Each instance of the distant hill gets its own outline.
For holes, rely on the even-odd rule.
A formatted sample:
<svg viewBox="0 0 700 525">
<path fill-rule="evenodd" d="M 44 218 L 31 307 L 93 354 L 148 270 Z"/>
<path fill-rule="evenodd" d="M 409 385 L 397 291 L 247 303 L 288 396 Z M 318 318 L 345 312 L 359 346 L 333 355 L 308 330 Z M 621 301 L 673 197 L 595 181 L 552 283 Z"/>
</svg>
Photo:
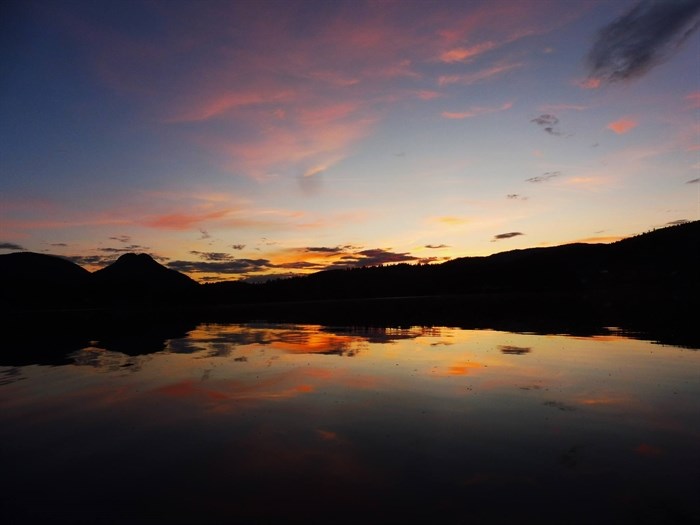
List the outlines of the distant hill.
<svg viewBox="0 0 700 525">
<path fill-rule="evenodd" d="M 63 308 L 81 306 L 85 303 L 87 291 L 91 281 L 91 274 L 83 268 L 65 259 L 55 256 L 28 252 L 9 253 L 0 256 L 0 304 L 5 308 L 15 307 L 35 309 L 48 308 Z"/>
<path fill-rule="evenodd" d="M 200 287 L 198 283 L 185 275 L 162 266 L 147 254 L 125 254 L 109 266 L 92 273 L 66 259 L 57 256 L 27 252 L 0 255 L 0 306 L 4 311 L 76 308 L 90 308 L 104 306 L 138 305 L 145 306 L 160 304 L 174 305 L 193 302 Z"/>
<path fill-rule="evenodd" d="M 671 293 L 688 294 L 698 290 L 700 272 L 700 220 L 651 232 L 610 244 L 576 244 L 502 252 L 490 256 L 460 258 L 434 265 L 416 265 L 402 264 L 341 270 L 322 271 L 308 276 L 274 280 L 259 284 L 219 283 L 203 285 L 208 300 L 219 302 L 376 298 L 387 297 L 482 293 L 535 293 L 550 292 L 580 294 L 601 291 L 615 291 L 621 293 Z"/>
<path fill-rule="evenodd" d="M 191 306 L 202 307 L 302 301 L 494 294 L 503 297 L 513 293 L 534 299 L 553 294 L 615 309 L 620 305 L 633 305 L 641 309 L 652 302 L 659 304 L 670 302 L 683 307 L 697 304 L 700 293 L 700 220 L 650 232 L 610 244 L 573 244 L 551 247 L 508 251 L 484 257 L 466 257 L 432 265 L 411 265 L 407 264 L 324 271 L 305 276 L 273 280 L 262 283 L 227 282 L 201 285 L 183 274 L 165 267 L 146 254 L 125 254 L 109 266 L 91 274 L 77 265 L 58 257 L 31 253 L 18 253 L 0 256 L 1 304 L 5 310 L 50 308 L 148 306 Z"/>
<path fill-rule="evenodd" d="M 151 304 L 165 302 L 190 302 L 200 285 L 186 275 L 165 267 L 146 254 L 127 253 L 121 256 L 112 264 L 92 274 L 92 287 L 99 303 L 104 304 L 138 303 L 143 302 Z"/>
</svg>

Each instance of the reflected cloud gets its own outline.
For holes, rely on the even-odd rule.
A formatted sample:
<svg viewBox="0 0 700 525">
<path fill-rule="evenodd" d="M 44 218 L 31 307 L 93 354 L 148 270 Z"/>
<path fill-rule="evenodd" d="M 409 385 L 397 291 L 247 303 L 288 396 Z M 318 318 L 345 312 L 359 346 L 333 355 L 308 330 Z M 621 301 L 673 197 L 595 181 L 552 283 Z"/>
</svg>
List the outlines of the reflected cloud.
<svg viewBox="0 0 700 525">
<path fill-rule="evenodd" d="M 637 446 L 633 449 L 636 454 L 641 456 L 648 457 L 661 457 L 664 453 L 663 449 L 656 447 L 646 443 L 642 443 Z"/>
<path fill-rule="evenodd" d="M 547 401 L 542 404 L 548 407 L 554 408 L 560 411 L 565 412 L 572 412 L 577 410 L 577 407 L 560 401 Z"/>
<path fill-rule="evenodd" d="M 77 366 L 88 366 L 97 369 L 102 372 L 111 372 L 122 371 L 132 373 L 139 371 L 142 367 L 144 361 L 150 358 L 142 356 L 131 356 L 118 352 L 111 351 L 95 347 L 87 347 L 71 354 L 72 362 Z"/>
<path fill-rule="evenodd" d="M 529 353 L 533 350 L 529 347 L 521 347 L 509 345 L 499 345 L 498 347 L 501 353 L 508 355 L 524 355 Z"/>
</svg>

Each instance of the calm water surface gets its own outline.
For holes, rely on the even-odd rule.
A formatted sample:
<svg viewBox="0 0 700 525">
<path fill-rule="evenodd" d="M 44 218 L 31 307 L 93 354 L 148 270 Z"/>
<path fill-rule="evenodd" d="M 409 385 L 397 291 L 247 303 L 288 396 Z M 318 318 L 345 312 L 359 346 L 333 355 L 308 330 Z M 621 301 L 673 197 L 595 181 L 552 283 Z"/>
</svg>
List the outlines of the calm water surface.
<svg viewBox="0 0 700 525">
<path fill-rule="evenodd" d="M 0 442 L 2 446 L 4 515 L 13 523 L 565 523 L 691 523 L 700 521 L 700 351 L 660 345 L 616 335 L 582 338 L 440 328 L 360 329 L 296 325 L 240 325 L 203 325 L 144 354 L 144 341 L 133 341 L 135 353 L 122 341 L 121 353 L 96 341 L 70 354 L 65 366 L 0 366 Z"/>
</svg>

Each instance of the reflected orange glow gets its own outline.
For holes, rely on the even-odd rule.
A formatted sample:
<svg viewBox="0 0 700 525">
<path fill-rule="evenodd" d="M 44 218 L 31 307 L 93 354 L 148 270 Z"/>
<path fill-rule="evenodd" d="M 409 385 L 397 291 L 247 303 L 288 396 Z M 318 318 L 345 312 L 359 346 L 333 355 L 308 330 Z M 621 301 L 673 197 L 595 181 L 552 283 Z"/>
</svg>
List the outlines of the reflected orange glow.
<svg viewBox="0 0 700 525">
<path fill-rule="evenodd" d="M 294 340 L 282 340 L 271 342 L 270 347 L 290 353 L 344 353 L 352 351 L 353 344 L 359 342 L 359 339 L 351 336 L 340 336 L 333 334 L 321 332 L 306 332 L 293 335 Z"/>
<path fill-rule="evenodd" d="M 579 402 L 580 403 L 587 406 L 604 406 L 624 404 L 627 404 L 631 401 L 627 398 L 621 397 L 597 397 L 593 398 L 588 398 L 580 399 Z"/>
<path fill-rule="evenodd" d="M 320 438 L 325 441 L 334 441 L 338 440 L 338 436 L 337 433 L 329 431 L 318 429 L 316 431 Z"/>
<path fill-rule="evenodd" d="M 629 341 L 629 338 L 622 335 L 610 334 L 606 335 L 598 335 L 582 337 L 580 336 L 571 336 L 571 338 L 583 341 L 589 340 L 587 341 L 593 340 L 603 342 L 624 342 Z"/>
<path fill-rule="evenodd" d="M 477 473 L 462 482 L 463 485 L 471 486 L 486 485 L 524 484 L 535 485 L 536 483 L 534 478 L 527 476 L 519 476 L 491 473 Z"/>
<path fill-rule="evenodd" d="M 452 376 L 458 376 L 467 375 L 471 373 L 475 370 L 483 368 L 482 364 L 474 362 L 467 363 L 461 363 L 453 365 L 448 367 L 446 371 L 437 375 Z"/>
<path fill-rule="evenodd" d="M 639 455 L 647 457 L 657 457 L 663 455 L 664 451 L 661 449 L 645 443 L 643 443 L 634 448 L 634 452 Z"/>
<path fill-rule="evenodd" d="M 300 374 L 286 372 L 264 379 L 260 379 L 250 383 L 243 383 L 239 381 L 228 380 L 217 382 L 218 389 L 205 388 L 202 383 L 189 380 L 185 380 L 158 388 L 153 391 L 171 397 L 186 399 L 202 399 L 219 402 L 232 401 L 257 401 L 292 398 L 302 394 L 308 394 L 315 391 L 315 386 L 305 383 L 295 386 L 287 386 L 288 382 Z M 229 406 L 220 406 L 215 410 L 226 412 L 236 407 L 231 405 Z"/>
<path fill-rule="evenodd" d="M 155 391 L 169 396 L 176 397 L 186 397 L 190 396 L 195 392 L 194 383 L 191 381 L 184 381 L 165 386 L 160 388 Z"/>
</svg>

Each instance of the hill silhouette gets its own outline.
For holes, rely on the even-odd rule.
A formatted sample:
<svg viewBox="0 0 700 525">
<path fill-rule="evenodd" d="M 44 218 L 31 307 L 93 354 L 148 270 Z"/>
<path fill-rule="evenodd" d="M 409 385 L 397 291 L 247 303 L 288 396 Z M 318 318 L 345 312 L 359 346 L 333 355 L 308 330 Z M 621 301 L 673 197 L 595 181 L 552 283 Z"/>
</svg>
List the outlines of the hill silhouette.
<svg viewBox="0 0 700 525">
<path fill-rule="evenodd" d="M 92 289 L 98 304 L 128 304 L 137 303 L 154 304 L 174 301 L 179 303 L 190 302 L 199 287 L 198 283 L 187 276 L 174 270 L 164 267 L 147 254 L 128 253 L 121 256 L 112 264 L 92 274 Z"/>
<path fill-rule="evenodd" d="M 335 304 L 335 310 L 348 319 L 361 313 L 366 318 L 384 318 L 392 313 L 417 322 L 440 313 L 446 318 L 462 315 L 498 315 L 503 318 L 546 309 L 553 315 L 573 315 L 603 312 L 631 312 L 636 315 L 661 310 L 664 315 L 685 316 L 697 305 L 700 288 L 700 220 L 654 231 L 610 244 L 577 244 L 509 251 L 483 257 L 466 257 L 431 265 L 403 264 L 323 271 L 304 276 L 251 283 L 236 281 L 201 285 L 183 274 L 162 265 L 146 254 L 125 254 L 112 264 L 91 274 L 77 265 L 55 256 L 29 253 L 0 255 L 0 274 L 3 290 L 2 305 L 4 312 L 80 308 L 186 308 L 199 311 L 227 308 L 244 316 L 302 315 L 306 312 L 324 313 L 325 305 L 311 305 L 314 301 L 350 301 L 384 299 L 380 307 L 378 302 L 345 308 Z M 409 297 L 430 297 L 443 298 L 410 303 Z M 389 304 L 386 298 L 405 298 Z"/>
<path fill-rule="evenodd" d="M 507 251 L 488 256 L 459 258 L 435 265 L 414 265 L 404 264 L 323 271 L 307 276 L 281 279 L 255 284 L 223 282 L 203 285 L 205 301 L 216 303 L 269 301 L 372 298 L 485 293 L 549 293 L 588 294 L 605 291 L 620 294 L 666 295 L 671 292 L 685 296 L 698 291 L 700 260 L 700 221 L 657 230 L 610 244 L 571 244 L 552 247 Z"/>
<path fill-rule="evenodd" d="M 83 268 L 61 257 L 29 252 L 19 252 L 0 256 L 0 285 L 2 289 L 0 304 L 5 309 L 14 308 L 31 309 L 79 307 L 85 304 L 92 274 Z"/>
</svg>

